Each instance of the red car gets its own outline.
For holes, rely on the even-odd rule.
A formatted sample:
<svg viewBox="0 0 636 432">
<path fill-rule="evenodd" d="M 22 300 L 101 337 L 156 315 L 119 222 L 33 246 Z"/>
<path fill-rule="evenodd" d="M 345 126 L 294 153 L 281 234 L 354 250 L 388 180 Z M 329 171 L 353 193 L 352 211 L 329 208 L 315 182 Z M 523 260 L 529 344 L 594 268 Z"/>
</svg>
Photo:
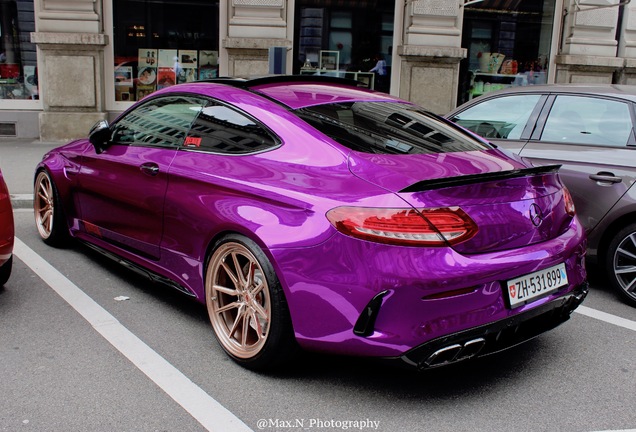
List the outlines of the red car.
<svg viewBox="0 0 636 432">
<path fill-rule="evenodd" d="M 14 241 L 14 224 L 12 207 L 8 188 L 0 171 L 0 285 L 4 285 L 8 280 L 10 276 L 12 268 L 13 254 L 12 256 Z"/>
</svg>

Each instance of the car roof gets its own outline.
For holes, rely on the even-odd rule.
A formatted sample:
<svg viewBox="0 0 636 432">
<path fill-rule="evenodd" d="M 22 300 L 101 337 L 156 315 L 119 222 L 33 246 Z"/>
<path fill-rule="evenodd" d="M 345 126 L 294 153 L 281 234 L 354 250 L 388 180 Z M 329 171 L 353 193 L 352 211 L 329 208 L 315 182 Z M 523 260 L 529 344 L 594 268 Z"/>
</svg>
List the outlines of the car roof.
<svg viewBox="0 0 636 432">
<path fill-rule="evenodd" d="M 580 84 L 549 84 L 512 87 L 495 92 L 487 93 L 486 97 L 494 95 L 528 93 L 558 93 L 581 94 L 616 97 L 634 101 L 636 101 L 636 85 L 599 84 Z"/>
</svg>

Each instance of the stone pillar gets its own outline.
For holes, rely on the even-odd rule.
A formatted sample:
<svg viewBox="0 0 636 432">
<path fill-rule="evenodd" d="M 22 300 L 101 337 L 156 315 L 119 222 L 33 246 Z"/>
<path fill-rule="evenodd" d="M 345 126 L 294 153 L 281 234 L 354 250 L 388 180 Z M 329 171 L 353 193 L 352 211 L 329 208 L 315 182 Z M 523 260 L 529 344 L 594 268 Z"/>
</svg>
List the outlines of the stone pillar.
<svg viewBox="0 0 636 432">
<path fill-rule="evenodd" d="M 56 141 L 86 136 L 90 128 L 96 121 L 106 118 L 104 95 L 104 48 L 108 42 L 100 21 L 101 0 L 36 0 L 36 32 L 31 34 L 31 41 L 36 44 L 38 55 L 38 70 L 40 86 L 40 96 L 43 102 L 43 110 L 40 114 L 40 139 L 47 141 Z"/>
<path fill-rule="evenodd" d="M 623 58 L 616 57 L 618 45 L 616 37 L 619 7 L 619 0 L 578 0 L 578 7 L 576 0 L 567 0 L 565 4 L 566 10 L 562 49 L 561 54 L 556 57 L 556 83 L 612 83 L 615 72 L 620 71 L 623 66 Z"/>
<path fill-rule="evenodd" d="M 459 62 L 466 57 L 466 49 L 461 48 L 461 30 L 463 18 L 463 10 L 459 8 L 463 0 L 417 0 L 407 3 L 404 19 L 404 34 L 402 42 L 397 48 L 400 83 L 399 96 L 418 104 L 440 115 L 447 112 L 456 106 L 459 73 Z"/>
<path fill-rule="evenodd" d="M 618 56 L 623 58 L 625 63 L 624 68 L 617 82 L 621 84 L 625 84 L 636 85 L 636 4 L 631 3 L 628 5 L 624 6 L 623 18 L 619 40 Z"/>
<path fill-rule="evenodd" d="M 227 27 L 222 35 L 220 59 L 220 74 L 229 76 L 247 78 L 263 76 L 269 74 L 269 47 L 285 47 L 287 51 L 287 73 L 291 73 L 292 67 L 292 56 L 291 51 L 292 45 L 293 23 L 287 21 L 293 14 L 293 8 L 294 0 L 228 0 L 223 2 L 219 13 L 227 15 Z M 225 20 L 222 14 L 221 23 Z"/>
</svg>

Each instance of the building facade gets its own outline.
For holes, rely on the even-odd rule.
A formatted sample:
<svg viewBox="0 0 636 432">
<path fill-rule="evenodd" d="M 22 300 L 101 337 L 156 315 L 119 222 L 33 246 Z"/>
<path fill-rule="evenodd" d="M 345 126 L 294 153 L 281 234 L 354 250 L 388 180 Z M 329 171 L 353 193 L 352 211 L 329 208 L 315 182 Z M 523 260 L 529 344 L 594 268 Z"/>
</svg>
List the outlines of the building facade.
<svg viewBox="0 0 636 432">
<path fill-rule="evenodd" d="M 182 82 L 225 76 L 249 78 L 273 73 L 333 75 L 356 79 L 370 88 L 394 94 L 441 114 L 472 97 L 507 86 L 583 82 L 636 84 L 636 5 L 626 0 L 23 0 L 0 0 L 0 136 L 16 136 L 46 140 L 63 140 L 84 136 L 95 121 L 113 118 L 137 100 L 160 88 Z"/>
</svg>

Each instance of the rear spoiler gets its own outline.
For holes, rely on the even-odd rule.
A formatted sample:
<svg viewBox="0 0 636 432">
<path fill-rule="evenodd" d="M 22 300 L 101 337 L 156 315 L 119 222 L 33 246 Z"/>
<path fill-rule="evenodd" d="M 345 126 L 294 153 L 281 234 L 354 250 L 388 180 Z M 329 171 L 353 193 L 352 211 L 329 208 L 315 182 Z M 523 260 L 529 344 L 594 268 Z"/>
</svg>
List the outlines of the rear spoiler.
<svg viewBox="0 0 636 432">
<path fill-rule="evenodd" d="M 491 173 L 476 174 L 454 177 L 425 180 L 418 182 L 399 191 L 400 193 L 415 192 L 419 192 L 444 188 L 501 180 L 523 177 L 537 176 L 552 173 L 557 173 L 562 165 L 547 165 L 543 166 Z"/>
<path fill-rule="evenodd" d="M 230 85 L 241 88 L 250 89 L 254 87 L 262 85 L 277 84 L 307 83 L 334 84 L 346 85 L 356 87 L 361 87 L 361 82 L 352 79 L 323 75 L 270 75 L 265 77 L 253 78 L 248 80 L 240 78 L 226 77 L 222 77 L 196 81 L 196 82 L 217 83 Z"/>
</svg>

